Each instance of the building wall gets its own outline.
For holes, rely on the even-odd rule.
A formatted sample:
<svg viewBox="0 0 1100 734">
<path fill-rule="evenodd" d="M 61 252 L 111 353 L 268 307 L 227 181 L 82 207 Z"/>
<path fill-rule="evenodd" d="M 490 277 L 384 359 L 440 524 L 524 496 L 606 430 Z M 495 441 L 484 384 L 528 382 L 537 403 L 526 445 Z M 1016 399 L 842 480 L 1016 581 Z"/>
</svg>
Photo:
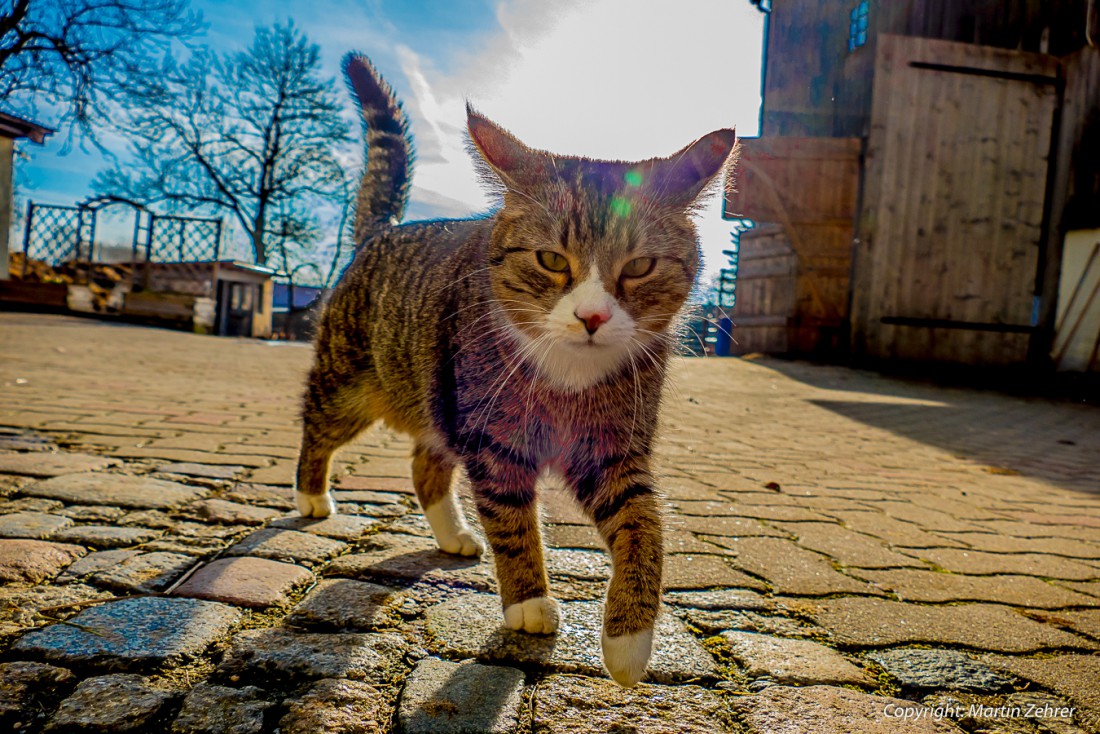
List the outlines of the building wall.
<svg viewBox="0 0 1100 734">
<path fill-rule="evenodd" d="M 868 0 L 868 30 L 865 44 L 854 49 L 849 48 L 850 13 L 861 0 L 775 0 L 768 22 L 762 135 L 847 137 L 866 135 L 870 112 L 872 76 L 878 35 L 888 33 L 1064 56 L 1084 47 L 1087 0 Z"/>
</svg>

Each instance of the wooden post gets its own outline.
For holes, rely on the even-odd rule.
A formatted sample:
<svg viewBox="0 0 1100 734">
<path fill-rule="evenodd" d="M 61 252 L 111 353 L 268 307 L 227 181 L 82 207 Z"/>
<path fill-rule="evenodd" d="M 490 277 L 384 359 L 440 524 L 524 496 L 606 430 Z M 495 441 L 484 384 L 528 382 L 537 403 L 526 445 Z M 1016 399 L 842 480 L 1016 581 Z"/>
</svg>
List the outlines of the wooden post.
<svg viewBox="0 0 1100 734">
<path fill-rule="evenodd" d="M 13 166 L 14 141 L 11 137 L 0 136 L 0 280 L 6 280 L 10 278 L 9 269 L 10 255 L 9 238 L 12 221 L 13 193 L 13 180 L 12 176 Z"/>
</svg>

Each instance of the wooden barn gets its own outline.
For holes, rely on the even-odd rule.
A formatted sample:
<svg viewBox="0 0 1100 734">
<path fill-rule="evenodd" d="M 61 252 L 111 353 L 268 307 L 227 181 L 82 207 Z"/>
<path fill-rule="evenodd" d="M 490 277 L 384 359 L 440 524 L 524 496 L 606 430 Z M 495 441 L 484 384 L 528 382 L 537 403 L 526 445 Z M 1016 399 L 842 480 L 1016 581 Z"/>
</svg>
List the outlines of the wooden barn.
<svg viewBox="0 0 1100 734">
<path fill-rule="evenodd" d="M 996 366 L 1100 370 L 1100 253 L 1100 160 L 1100 25 L 1093 0 L 773 0 L 768 11 L 761 138 L 744 140 L 738 190 L 726 200 L 727 217 L 748 217 L 764 225 L 741 235 L 734 320 L 739 351 L 767 351 L 876 362 L 907 361 Z"/>
</svg>

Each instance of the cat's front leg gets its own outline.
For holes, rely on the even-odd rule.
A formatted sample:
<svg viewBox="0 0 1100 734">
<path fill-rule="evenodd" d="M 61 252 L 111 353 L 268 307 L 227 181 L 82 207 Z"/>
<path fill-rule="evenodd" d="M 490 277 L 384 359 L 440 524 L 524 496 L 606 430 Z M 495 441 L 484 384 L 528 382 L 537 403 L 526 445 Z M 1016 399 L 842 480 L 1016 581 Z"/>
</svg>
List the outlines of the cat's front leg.
<svg viewBox="0 0 1100 734">
<path fill-rule="evenodd" d="M 545 567 L 543 547 L 535 493 L 536 471 L 513 455 L 483 450 L 467 464 L 476 504 L 488 542 L 493 551 L 506 628 L 540 634 L 551 634 L 557 630 L 560 616 L 558 601 L 549 596 L 549 581 Z"/>
<path fill-rule="evenodd" d="M 635 456 L 580 468 L 571 474 L 578 500 L 594 520 L 611 553 L 612 575 L 606 598 L 602 643 L 605 666 L 615 681 L 627 688 L 636 685 L 643 677 L 651 655 L 654 627 L 661 601 L 663 556 L 662 545 L 662 521 L 658 499 L 646 456 Z"/>
</svg>

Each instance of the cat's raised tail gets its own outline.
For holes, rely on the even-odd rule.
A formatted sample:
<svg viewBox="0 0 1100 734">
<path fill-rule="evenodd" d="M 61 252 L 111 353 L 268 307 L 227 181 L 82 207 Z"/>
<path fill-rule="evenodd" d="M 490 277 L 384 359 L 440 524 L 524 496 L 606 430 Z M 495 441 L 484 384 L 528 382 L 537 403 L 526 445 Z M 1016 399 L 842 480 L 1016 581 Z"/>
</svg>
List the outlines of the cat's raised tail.
<svg viewBox="0 0 1100 734">
<path fill-rule="evenodd" d="M 365 167 L 358 194 L 354 233 L 356 242 L 360 245 L 369 236 L 383 227 L 401 221 L 408 199 L 414 156 L 413 144 L 406 115 L 392 88 L 382 77 L 369 59 L 360 53 L 349 53 L 344 59 L 343 66 L 347 81 L 361 108 L 365 149 Z"/>
</svg>

